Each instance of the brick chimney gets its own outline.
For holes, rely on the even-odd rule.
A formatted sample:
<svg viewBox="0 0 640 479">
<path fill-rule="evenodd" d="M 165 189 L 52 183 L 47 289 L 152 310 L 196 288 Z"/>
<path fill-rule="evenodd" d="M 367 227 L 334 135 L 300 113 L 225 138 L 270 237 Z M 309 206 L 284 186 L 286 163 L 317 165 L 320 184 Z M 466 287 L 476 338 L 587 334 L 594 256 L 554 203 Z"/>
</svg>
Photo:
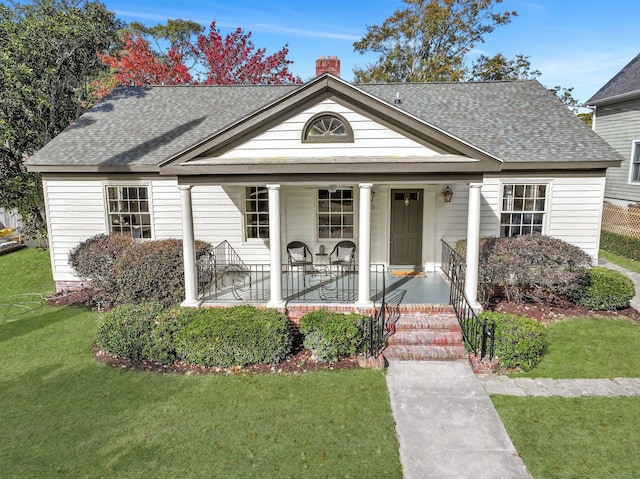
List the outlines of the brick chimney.
<svg viewBox="0 0 640 479">
<path fill-rule="evenodd" d="M 340 76 L 340 61 L 337 56 L 328 56 L 326 59 L 324 56 L 320 56 L 316 61 L 316 76 L 319 76 L 326 72 L 330 73 L 338 77 Z"/>
</svg>

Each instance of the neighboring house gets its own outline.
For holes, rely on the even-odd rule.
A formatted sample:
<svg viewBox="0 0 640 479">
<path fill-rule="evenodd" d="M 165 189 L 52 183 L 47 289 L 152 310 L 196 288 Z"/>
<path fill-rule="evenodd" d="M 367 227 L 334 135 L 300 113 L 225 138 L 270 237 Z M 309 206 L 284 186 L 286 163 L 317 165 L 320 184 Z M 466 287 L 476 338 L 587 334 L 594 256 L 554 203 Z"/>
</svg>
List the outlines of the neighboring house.
<svg viewBox="0 0 640 479">
<path fill-rule="evenodd" d="M 640 200 L 640 55 L 638 55 L 587 101 L 586 105 L 593 109 L 593 129 L 623 156 L 624 160 L 620 167 L 608 168 L 606 177 L 605 200 L 603 220 L 603 229 L 620 234 L 640 238 L 640 208 L 636 207 Z"/>
<path fill-rule="evenodd" d="M 28 168 L 43 175 L 53 273 L 59 290 L 77 283 L 66 258 L 72 247 L 98 233 L 127 232 L 139 238 L 184 238 L 187 306 L 200 304 L 193 238 L 216 244 L 227 241 L 245 265 L 262 265 L 265 270 L 279 272 L 287 260 L 286 245 L 293 240 L 306 242 L 312 252 L 329 251 L 342 239 L 355 241 L 357 271 L 370 271 L 374 264 L 411 266 L 434 272 L 440 265 L 441 239 L 450 243 L 468 238 L 466 289 L 472 303 L 476 303 L 479 237 L 539 232 L 566 240 L 597 257 L 606 168 L 620 166 L 620 156 L 537 82 L 351 84 L 327 72 L 303 85 L 245 86 L 167 86 L 119 88 L 29 159 Z M 356 274 L 358 307 L 371 304 L 369 274 Z M 271 281 L 268 286 L 268 306 L 283 306 L 282 282 Z"/>
<path fill-rule="evenodd" d="M 638 55 L 587 101 L 586 105 L 593 109 L 593 129 L 623 156 L 623 161 L 620 167 L 609 168 L 606 177 L 605 200 L 624 205 L 640 202 L 640 55 Z"/>
</svg>

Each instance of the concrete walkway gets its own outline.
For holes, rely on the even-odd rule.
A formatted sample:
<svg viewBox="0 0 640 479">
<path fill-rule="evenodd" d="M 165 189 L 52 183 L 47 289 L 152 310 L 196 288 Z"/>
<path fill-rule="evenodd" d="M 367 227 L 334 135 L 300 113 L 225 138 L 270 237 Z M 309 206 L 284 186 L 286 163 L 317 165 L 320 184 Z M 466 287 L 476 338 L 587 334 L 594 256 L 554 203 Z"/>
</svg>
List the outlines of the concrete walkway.
<svg viewBox="0 0 640 479">
<path fill-rule="evenodd" d="M 610 269 L 616 270 L 626 275 L 634 281 L 636 295 L 630 300 L 630 306 L 637 310 L 640 310 L 640 274 L 633 272 L 614 264 L 602 259 L 598 259 L 598 265 L 606 267 Z"/>
<path fill-rule="evenodd" d="M 558 380 L 542 378 L 537 379 L 523 378 L 513 378 L 497 375 L 478 375 L 477 378 L 487 394 L 493 394 L 519 396 L 541 396 L 545 397 L 556 396 L 575 398 L 592 396 L 599 397 L 640 396 L 640 378 L 585 379 L 570 379 Z"/>
<path fill-rule="evenodd" d="M 467 362 L 427 361 L 391 361 L 386 375 L 400 448 L 400 457 L 405 479 L 451 478 L 460 479 L 470 478 L 479 479 L 531 479 L 529 474 L 511 441 L 490 400 Z"/>
</svg>

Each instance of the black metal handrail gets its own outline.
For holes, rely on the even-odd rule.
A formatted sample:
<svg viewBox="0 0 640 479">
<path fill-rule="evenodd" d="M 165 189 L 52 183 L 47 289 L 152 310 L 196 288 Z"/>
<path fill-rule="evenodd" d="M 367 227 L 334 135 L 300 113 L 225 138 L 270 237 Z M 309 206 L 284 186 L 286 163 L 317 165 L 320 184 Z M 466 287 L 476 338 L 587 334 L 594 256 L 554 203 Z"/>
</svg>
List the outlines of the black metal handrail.
<svg viewBox="0 0 640 479">
<path fill-rule="evenodd" d="M 387 322 L 386 287 L 386 281 L 384 273 L 382 276 L 382 290 L 380 298 L 380 307 L 375 309 L 375 314 L 366 318 L 364 322 L 365 348 L 364 354 L 366 359 L 379 356 L 385 348 L 387 344 L 387 334 L 388 329 Z"/>
<path fill-rule="evenodd" d="M 454 309 L 456 316 L 461 327 L 464 341 L 467 348 L 482 359 L 486 357 L 492 359 L 494 355 L 495 331 L 495 323 L 489 319 L 480 320 L 471 306 L 465 293 L 466 264 L 464 258 L 447 243 L 441 239 L 442 250 L 441 255 L 441 268 L 450 282 L 450 302 Z"/>
</svg>

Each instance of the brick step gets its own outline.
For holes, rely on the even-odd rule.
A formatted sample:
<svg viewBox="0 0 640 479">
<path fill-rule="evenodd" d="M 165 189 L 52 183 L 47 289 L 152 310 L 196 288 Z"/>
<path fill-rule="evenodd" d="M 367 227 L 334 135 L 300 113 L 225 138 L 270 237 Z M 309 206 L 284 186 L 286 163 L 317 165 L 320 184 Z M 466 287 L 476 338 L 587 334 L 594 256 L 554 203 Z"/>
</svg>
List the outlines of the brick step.
<svg viewBox="0 0 640 479">
<path fill-rule="evenodd" d="M 425 329 L 423 330 L 400 330 L 389 336 L 388 341 L 389 345 L 463 345 L 462 335 L 460 331 L 436 330 Z"/>
<path fill-rule="evenodd" d="M 434 314 L 430 315 L 413 313 L 415 314 L 404 314 L 394 323 L 395 331 L 434 330 L 461 332 L 460 326 L 455 315 L 449 314 Z"/>
<path fill-rule="evenodd" d="M 415 345 L 391 345 L 383 351 L 384 357 L 388 360 L 399 360 L 432 361 L 437 360 L 441 361 L 464 360 L 468 360 L 468 354 L 464 346 L 460 345 L 453 346 L 453 345 L 442 346 L 436 345 L 425 346 Z"/>
<path fill-rule="evenodd" d="M 455 312 L 452 305 L 448 304 L 436 304 L 422 305 L 402 304 L 396 307 L 399 313 L 404 315 L 409 314 L 427 314 L 431 315 L 438 314 L 455 314 Z"/>
</svg>

